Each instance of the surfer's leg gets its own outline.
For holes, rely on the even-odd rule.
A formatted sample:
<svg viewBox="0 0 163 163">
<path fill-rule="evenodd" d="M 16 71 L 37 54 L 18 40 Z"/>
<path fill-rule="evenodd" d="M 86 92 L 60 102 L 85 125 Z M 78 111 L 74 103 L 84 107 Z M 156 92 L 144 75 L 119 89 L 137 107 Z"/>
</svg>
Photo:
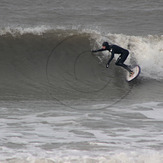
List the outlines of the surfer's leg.
<svg viewBox="0 0 163 163">
<path fill-rule="evenodd" d="M 126 59 L 128 55 L 128 53 L 121 55 L 117 60 L 115 64 L 118 66 L 120 66 L 127 70 L 128 71 L 130 72 L 128 73 L 132 73 L 132 71 L 129 67 L 128 65 L 124 64 L 124 62 Z"/>
<path fill-rule="evenodd" d="M 121 66 L 122 67 L 131 73 L 133 71 L 128 67 L 130 66 L 123 64 L 125 63 L 118 62 L 114 63 L 118 66 Z"/>
</svg>

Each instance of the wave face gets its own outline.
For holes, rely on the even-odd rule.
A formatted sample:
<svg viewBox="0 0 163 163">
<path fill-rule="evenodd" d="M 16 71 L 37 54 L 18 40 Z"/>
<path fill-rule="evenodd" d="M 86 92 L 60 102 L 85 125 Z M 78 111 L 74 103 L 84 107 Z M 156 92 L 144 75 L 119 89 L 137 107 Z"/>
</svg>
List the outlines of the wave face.
<svg viewBox="0 0 163 163">
<path fill-rule="evenodd" d="M 132 86 L 125 82 L 125 71 L 122 69 L 114 65 L 114 60 L 108 69 L 105 68 L 105 64 L 108 59 L 108 53 L 90 54 L 91 49 L 100 48 L 101 44 L 104 40 L 108 40 L 109 42 L 117 44 L 130 50 L 130 55 L 126 63 L 132 65 L 139 64 L 141 68 L 141 74 L 139 80 L 145 79 L 149 81 L 155 79 L 159 81 L 163 80 L 163 51 L 162 46 L 163 40 L 163 36 L 153 36 L 141 37 L 112 34 L 108 34 L 107 36 L 103 36 L 96 31 L 84 30 L 52 29 L 41 27 L 35 28 L 20 28 L 14 29 L 8 28 L 1 30 L 0 40 L 1 56 L 0 64 L 1 66 L 0 70 L 1 76 L 0 84 L 1 90 L 0 99 L 46 99 L 50 98 L 66 100 L 87 99 L 98 99 L 111 100 L 119 98 L 128 93 Z M 107 95 L 110 90 L 112 94 Z"/>
</svg>

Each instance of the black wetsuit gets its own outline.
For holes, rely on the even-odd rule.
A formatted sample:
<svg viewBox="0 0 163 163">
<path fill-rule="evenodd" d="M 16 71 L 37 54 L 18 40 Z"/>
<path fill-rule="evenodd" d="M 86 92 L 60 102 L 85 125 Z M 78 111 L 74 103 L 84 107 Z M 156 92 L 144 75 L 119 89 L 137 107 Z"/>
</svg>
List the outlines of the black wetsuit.
<svg viewBox="0 0 163 163">
<path fill-rule="evenodd" d="M 108 50 L 110 53 L 111 51 L 111 56 L 107 64 L 108 66 L 114 57 L 114 54 L 120 54 L 120 55 L 115 63 L 117 66 L 120 66 L 126 69 L 127 71 L 132 72 L 128 66 L 124 64 L 124 62 L 127 58 L 129 54 L 129 51 L 120 47 L 116 45 L 107 45 L 105 49 L 101 49 L 93 51 L 91 52 L 98 52 Z"/>
</svg>

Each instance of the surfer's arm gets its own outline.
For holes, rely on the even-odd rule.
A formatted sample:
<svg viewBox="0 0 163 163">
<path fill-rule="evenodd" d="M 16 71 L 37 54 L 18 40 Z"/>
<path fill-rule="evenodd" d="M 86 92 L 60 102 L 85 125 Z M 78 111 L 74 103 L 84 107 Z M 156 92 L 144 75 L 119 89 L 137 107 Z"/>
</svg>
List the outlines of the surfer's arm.
<svg viewBox="0 0 163 163">
<path fill-rule="evenodd" d="M 109 65 L 112 60 L 114 57 L 114 52 L 112 50 L 111 55 L 111 56 L 109 60 L 108 61 L 107 65 Z"/>
<path fill-rule="evenodd" d="M 90 51 L 92 52 L 99 52 L 107 50 L 105 49 L 101 48 L 103 49 L 95 50 Z"/>
</svg>

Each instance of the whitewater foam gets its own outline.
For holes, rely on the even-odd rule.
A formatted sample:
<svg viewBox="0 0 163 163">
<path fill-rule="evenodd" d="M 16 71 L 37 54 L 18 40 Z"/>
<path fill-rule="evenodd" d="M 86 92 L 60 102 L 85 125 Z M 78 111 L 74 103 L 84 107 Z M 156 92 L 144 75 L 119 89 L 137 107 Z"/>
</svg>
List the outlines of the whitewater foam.
<svg viewBox="0 0 163 163">
<path fill-rule="evenodd" d="M 136 152 L 132 152 L 128 153 L 122 152 L 114 154 L 102 155 L 103 154 L 99 155 L 99 154 L 91 156 L 90 154 L 85 154 L 83 157 L 80 152 L 79 154 L 77 151 L 73 151 L 71 152 L 76 153 L 76 156 L 74 155 L 69 154 L 68 156 L 63 156 L 60 154 L 57 155 L 59 156 L 47 157 L 49 158 L 36 157 L 30 156 L 22 158 L 12 158 L 4 160 L 1 160 L 1 163 L 23 163 L 21 162 L 30 163 L 67 163 L 69 162 L 74 163 L 78 162 L 79 163 L 84 163 L 82 162 L 89 163 L 95 162 L 98 163 L 134 163 L 162 163 L 163 161 L 163 156 L 162 152 L 155 152 L 151 151 L 145 152 L 145 151 L 140 154 L 139 154 Z"/>
<path fill-rule="evenodd" d="M 163 47 L 162 49 L 163 41 L 163 36 L 150 35 L 145 37 L 139 36 L 129 36 L 121 34 L 108 34 L 106 39 L 108 39 L 111 43 L 119 45 L 123 47 L 124 48 L 129 49 L 130 53 L 129 57 L 126 61 L 127 64 L 138 64 L 141 68 L 141 75 L 139 76 L 142 76 L 146 78 L 157 79 L 163 79 Z"/>
</svg>

